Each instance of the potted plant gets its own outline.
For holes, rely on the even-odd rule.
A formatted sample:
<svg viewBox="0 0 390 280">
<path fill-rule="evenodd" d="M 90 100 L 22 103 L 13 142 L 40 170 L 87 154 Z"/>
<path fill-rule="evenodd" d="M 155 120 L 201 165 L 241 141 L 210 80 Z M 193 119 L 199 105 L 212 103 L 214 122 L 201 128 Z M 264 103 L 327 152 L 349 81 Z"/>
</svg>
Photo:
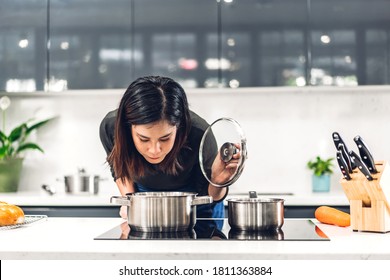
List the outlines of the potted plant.
<svg viewBox="0 0 390 280">
<path fill-rule="evenodd" d="M 334 158 L 323 159 L 319 156 L 317 156 L 315 160 L 311 161 L 311 159 L 307 164 L 308 169 L 312 170 L 313 174 L 312 175 L 312 190 L 315 192 L 326 192 L 330 190 L 330 176 L 333 172 L 333 165 L 332 160 L 333 162 Z"/>
<path fill-rule="evenodd" d="M 5 126 L 6 110 L 11 105 L 10 99 L 6 96 L 0 97 L 0 108 L 2 112 L 2 126 L 0 130 L 0 192 L 16 192 L 18 187 L 24 157 L 23 156 L 24 152 L 28 150 L 36 150 L 42 152 L 44 152 L 42 148 L 35 143 L 29 142 L 28 139 L 29 135 L 35 130 L 41 127 L 50 121 L 52 119 L 48 119 L 33 123 L 33 119 L 28 120 L 18 125 L 7 134 Z"/>
</svg>

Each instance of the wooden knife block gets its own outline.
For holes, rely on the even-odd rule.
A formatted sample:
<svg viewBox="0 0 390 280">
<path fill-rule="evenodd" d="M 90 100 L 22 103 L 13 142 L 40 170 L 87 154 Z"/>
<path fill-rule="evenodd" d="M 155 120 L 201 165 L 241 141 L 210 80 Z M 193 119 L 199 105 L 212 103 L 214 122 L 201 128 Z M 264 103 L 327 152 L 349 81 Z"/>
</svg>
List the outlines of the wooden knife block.
<svg viewBox="0 0 390 280">
<path fill-rule="evenodd" d="M 340 182 L 347 197 L 350 203 L 351 226 L 354 231 L 364 231 L 385 233 L 390 231 L 390 206 L 388 200 L 390 197 L 390 167 L 386 161 L 376 161 L 377 174 L 372 174 L 374 180 L 370 181 L 358 170 L 354 171 L 349 181 L 344 178 L 342 178 Z"/>
</svg>

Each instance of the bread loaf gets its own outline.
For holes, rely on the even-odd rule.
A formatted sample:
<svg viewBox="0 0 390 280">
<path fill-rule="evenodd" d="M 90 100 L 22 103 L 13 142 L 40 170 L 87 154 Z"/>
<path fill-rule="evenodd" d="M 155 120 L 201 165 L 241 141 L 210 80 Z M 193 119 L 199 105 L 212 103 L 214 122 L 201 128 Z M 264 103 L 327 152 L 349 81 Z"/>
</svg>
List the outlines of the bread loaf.
<svg viewBox="0 0 390 280">
<path fill-rule="evenodd" d="M 0 202 L 0 226 L 7 226 L 12 225 L 19 224 L 24 222 L 25 216 L 23 210 L 19 207 L 15 205 L 9 204 L 5 202 Z"/>
</svg>

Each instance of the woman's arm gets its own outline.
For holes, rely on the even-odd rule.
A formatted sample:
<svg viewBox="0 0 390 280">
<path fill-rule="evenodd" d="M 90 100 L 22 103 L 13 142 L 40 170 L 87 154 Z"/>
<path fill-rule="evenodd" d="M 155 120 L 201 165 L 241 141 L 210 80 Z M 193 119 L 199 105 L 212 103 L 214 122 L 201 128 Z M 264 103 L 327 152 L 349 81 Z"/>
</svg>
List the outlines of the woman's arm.
<svg viewBox="0 0 390 280">
<path fill-rule="evenodd" d="M 212 166 L 211 173 L 211 182 L 212 182 L 218 185 L 223 185 L 227 183 L 232 180 L 237 170 L 238 166 L 238 162 L 240 158 L 241 154 L 240 152 L 234 154 L 232 158 L 229 162 L 223 162 L 219 154 L 216 156 Z M 228 191 L 228 187 L 217 187 L 211 184 L 209 184 L 208 190 L 209 194 L 213 197 L 214 201 L 218 201 L 223 200 L 226 196 Z"/>
<path fill-rule="evenodd" d="M 135 191 L 134 185 L 133 181 L 130 181 L 126 179 L 125 180 L 123 183 L 122 179 L 119 178 L 115 181 L 122 196 L 124 196 L 129 193 L 134 193 Z"/>
<path fill-rule="evenodd" d="M 133 181 L 130 181 L 126 179 L 125 179 L 124 183 L 120 178 L 115 181 L 122 196 L 126 196 L 126 194 L 130 193 L 134 193 L 135 191 L 134 185 Z M 129 206 L 121 206 L 119 213 L 120 215 L 123 219 L 127 219 L 127 207 Z"/>
<path fill-rule="evenodd" d="M 209 195 L 213 197 L 213 200 L 217 202 L 222 200 L 226 197 L 228 189 L 228 187 L 216 187 L 211 184 L 209 184 L 208 191 Z"/>
</svg>

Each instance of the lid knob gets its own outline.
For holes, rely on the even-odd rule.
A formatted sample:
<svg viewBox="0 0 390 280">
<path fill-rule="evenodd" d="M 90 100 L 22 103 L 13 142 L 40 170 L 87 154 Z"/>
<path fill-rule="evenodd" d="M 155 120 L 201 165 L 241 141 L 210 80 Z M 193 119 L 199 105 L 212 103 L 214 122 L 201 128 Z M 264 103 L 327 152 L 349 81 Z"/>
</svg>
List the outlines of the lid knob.
<svg viewBox="0 0 390 280">
<path fill-rule="evenodd" d="M 224 162 L 228 162 L 232 159 L 233 155 L 237 153 L 238 151 L 234 144 L 227 142 L 223 144 L 220 149 L 220 154 L 221 158 Z"/>
</svg>

